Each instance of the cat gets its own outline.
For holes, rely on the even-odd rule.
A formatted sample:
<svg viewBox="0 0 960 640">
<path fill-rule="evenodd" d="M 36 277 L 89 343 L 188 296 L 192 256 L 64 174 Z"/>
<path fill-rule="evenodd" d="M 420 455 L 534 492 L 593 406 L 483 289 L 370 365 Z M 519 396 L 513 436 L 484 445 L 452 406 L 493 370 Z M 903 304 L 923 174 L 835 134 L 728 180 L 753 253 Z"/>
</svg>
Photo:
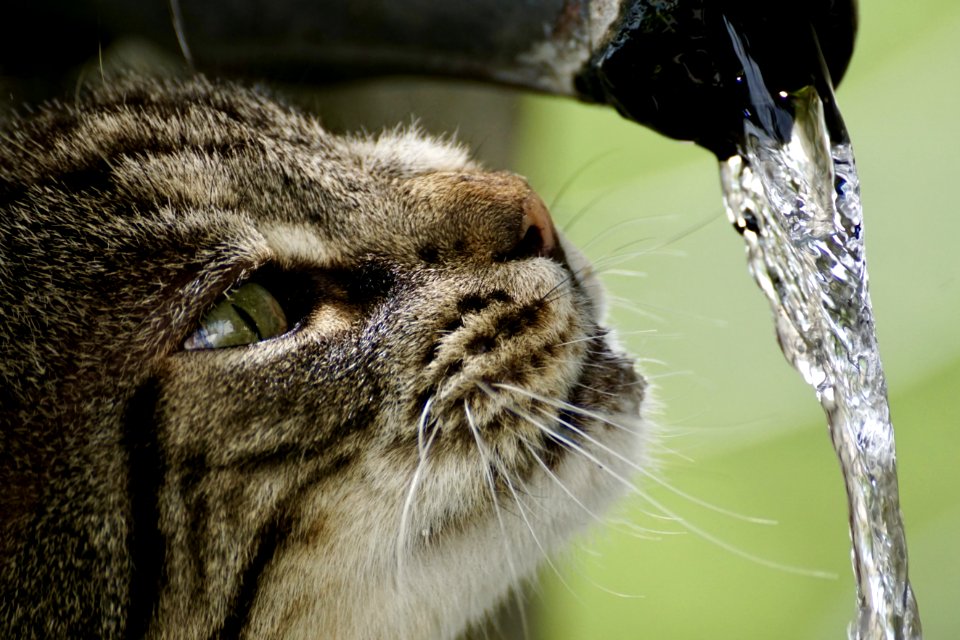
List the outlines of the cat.
<svg viewBox="0 0 960 640">
<path fill-rule="evenodd" d="M 0 487 L 0 635 L 6 637 L 199 638 L 453 638 L 479 620 L 624 491 L 621 479 L 644 454 L 646 382 L 602 323 L 602 291 L 589 263 L 555 229 L 543 202 L 521 176 L 482 170 L 459 145 L 407 128 L 370 136 L 333 136 L 313 119 L 256 90 L 200 79 L 122 81 L 7 123 L 0 148 Z"/>
</svg>

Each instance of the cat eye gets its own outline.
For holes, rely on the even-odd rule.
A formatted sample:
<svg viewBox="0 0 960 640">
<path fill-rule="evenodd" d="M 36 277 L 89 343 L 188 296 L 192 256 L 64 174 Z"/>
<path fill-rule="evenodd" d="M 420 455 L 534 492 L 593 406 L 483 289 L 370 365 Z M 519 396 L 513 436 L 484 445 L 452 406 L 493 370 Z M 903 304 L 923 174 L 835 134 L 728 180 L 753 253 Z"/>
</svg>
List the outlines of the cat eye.
<svg viewBox="0 0 960 640">
<path fill-rule="evenodd" d="M 213 349 L 251 344 L 281 335 L 288 330 L 287 318 L 279 302 L 265 287 L 253 282 L 248 282 L 231 291 L 226 298 L 209 311 L 202 320 L 200 326 L 183 344 L 185 350 Z"/>
</svg>

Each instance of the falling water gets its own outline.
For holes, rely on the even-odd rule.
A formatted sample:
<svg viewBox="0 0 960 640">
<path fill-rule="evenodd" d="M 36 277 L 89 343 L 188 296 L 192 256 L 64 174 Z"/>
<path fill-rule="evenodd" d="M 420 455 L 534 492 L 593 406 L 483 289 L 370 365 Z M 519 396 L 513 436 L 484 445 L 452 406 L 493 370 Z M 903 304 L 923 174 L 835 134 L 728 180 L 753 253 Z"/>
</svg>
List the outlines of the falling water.
<svg viewBox="0 0 960 640">
<path fill-rule="evenodd" d="M 745 240 L 749 270 L 771 303 L 779 343 L 786 357 L 814 389 L 828 419 L 831 437 L 841 465 L 848 499 L 853 566 L 857 584 L 858 614 L 848 633 L 850 640 L 922 638 L 916 602 L 908 578 L 907 551 L 899 506 L 894 440 L 868 288 L 859 187 L 852 151 L 827 83 L 820 93 L 811 87 L 788 95 L 770 96 L 763 86 L 759 71 L 732 30 L 731 36 L 746 69 L 739 81 L 748 83 L 754 107 L 746 115 L 740 153 L 721 163 L 721 176 L 727 215 Z M 782 127 L 785 113 L 793 126 Z"/>
</svg>

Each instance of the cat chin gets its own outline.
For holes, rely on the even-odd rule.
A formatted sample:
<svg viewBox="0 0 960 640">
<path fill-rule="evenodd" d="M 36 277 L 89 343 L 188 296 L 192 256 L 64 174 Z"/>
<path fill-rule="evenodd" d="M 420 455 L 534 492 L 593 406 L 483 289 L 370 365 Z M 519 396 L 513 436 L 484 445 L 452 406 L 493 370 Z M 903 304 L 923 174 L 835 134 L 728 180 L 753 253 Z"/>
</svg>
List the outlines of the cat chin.
<svg viewBox="0 0 960 640">
<path fill-rule="evenodd" d="M 609 372 L 631 383 L 617 396 L 600 400 L 575 394 L 568 400 L 573 404 L 591 406 L 596 418 L 581 416 L 575 425 L 582 433 L 549 456 L 519 464 L 501 468 L 496 478 L 490 475 L 487 457 L 474 451 L 437 449 L 416 489 L 417 499 L 411 501 L 409 480 L 417 472 L 409 454 L 368 453 L 338 490 L 326 485 L 318 493 L 317 513 L 336 519 L 335 536 L 323 540 L 327 554 L 309 544 L 285 554 L 269 574 L 260 594 L 270 618 L 251 617 L 251 637 L 313 638 L 321 628 L 326 636 L 340 639 L 415 638 L 457 638 L 469 624 L 481 622 L 509 597 L 520 597 L 521 587 L 541 570 L 557 571 L 558 564 L 547 559 L 569 546 L 570 540 L 603 517 L 608 508 L 628 491 L 628 479 L 645 454 L 649 428 L 639 412 L 648 389 L 624 356 Z M 505 423 L 499 451 L 506 451 L 523 426 Z M 572 388 L 589 389 L 588 382 L 580 379 Z M 609 351 L 606 358 L 620 357 Z"/>
<path fill-rule="evenodd" d="M 391 638 L 457 638 L 468 624 L 482 622 L 498 605 L 513 594 L 545 564 L 543 560 L 569 545 L 570 539 L 590 524 L 626 491 L 620 479 L 630 477 L 629 461 L 640 448 L 643 426 L 637 417 L 630 431 L 598 428 L 600 445 L 586 445 L 584 455 L 565 455 L 549 473 L 541 468 L 532 472 L 515 494 L 501 491 L 498 505 L 489 503 L 464 526 L 424 526 L 421 520 L 409 528 L 413 544 L 398 557 L 397 508 L 390 517 L 361 515 L 352 526 L 338 527 L 344 539 L 326 541 L 338 551 L 334 555 L 320 554 L 310 546 L 290 550 L 266 576 L 250 619 L 250 638 L 315 638 L 321 629 L 324 636 L 341 640 Z M 441 470 L 430 486 L 435 490 L 460 484 L 465 474 L 479 494 L 489 496 L 478 468 L 451 467 Z"/>
</svg>

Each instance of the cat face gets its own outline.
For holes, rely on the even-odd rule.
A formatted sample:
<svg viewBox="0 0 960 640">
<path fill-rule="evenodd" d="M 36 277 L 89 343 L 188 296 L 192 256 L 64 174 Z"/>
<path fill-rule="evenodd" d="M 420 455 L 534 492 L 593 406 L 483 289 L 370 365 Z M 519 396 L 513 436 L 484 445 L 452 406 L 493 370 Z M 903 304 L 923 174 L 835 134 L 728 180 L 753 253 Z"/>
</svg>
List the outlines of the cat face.
<svg viewBox="0 0 960 640">
<path fill-rule="evenodd" d="M 3 625 L 15 631 L 50 619 L 59 630 L 136 635 L 284 637 L 452 637 L 476 619 L 610 500 L 637 451 L 643 383 L 600 325 L 599 290 L 586 262 L 557 236 L 542 201 L 519 176 L 481 171 L 459 148 L 408 130 L 361 138 L 333 137 L 314 122 L 251 92 L 195 82 L 180 85 L 132 84 L 102 92 L 79 106 L 54 108 L 10 131 L 0 159 L 0 196 L 4 203 L 2 259 L 3 429 L 10 437 L 0 473 L 13 489 L 4 501 L 3 564 Z M 37 604 L 30 610 L 5 597 L 17 586 Z"/>
</svg>

